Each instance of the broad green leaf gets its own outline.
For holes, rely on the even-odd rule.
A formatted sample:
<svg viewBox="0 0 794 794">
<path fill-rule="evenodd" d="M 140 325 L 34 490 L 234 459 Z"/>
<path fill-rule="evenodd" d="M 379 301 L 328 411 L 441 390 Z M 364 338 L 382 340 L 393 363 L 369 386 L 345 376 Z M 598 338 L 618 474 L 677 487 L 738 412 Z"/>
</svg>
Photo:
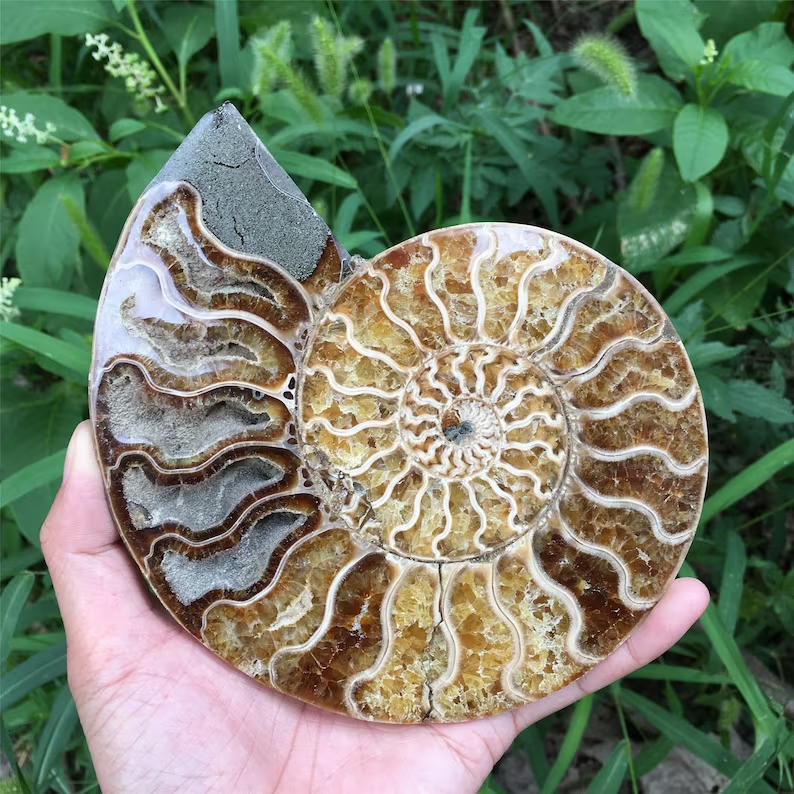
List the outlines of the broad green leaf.
<svg viewBox="0 0 794 794">
<path fill-rule="evenodd" d="M 638 24 L 643 35 L 648 41 L 655 52 L 663 71 L 674 81 L 681 81 L 702 58 L 704 53 L 704 42 L 698 31 L 702 16 L 695 6 L 688 0 L 636 0 L 635 8 Z"/>
<path fill-rule="evenodd" d="M 728 70 L 725 79 L 731 84 L 755 91 L 783 97 L 788 96 L 794 89 L 794 73 L 786 67 L 760 60 L 747 60 Z"/>
<path fill-rule="evenodd" d="M 42 486 L 58 480 L 62 477 L 66 452 L 64 449 L 25 467 L 19 470 L 0 483 L 0 508 L 4 507 L 31 492 Z"/>
<path fill-rule="evenodd" d="M 664 161 L 662 150 L 656 149 L 649 154 L 632 182 L 625 198 L 619 205 L 617 222 L 624 267 L 632 271 L 652 269 L 653 265 L 686 239 L 694 216 L 696 197 L 694 189 L 682 182 L 676 170 Z"/>
<path fill-rule="evenodd" d="M 272 155 L 288 174 L 322 182 L 351 190 L 357 190 L 357 183 L 354 177 L 326 160 L 297 152 L 285 150 L 270 151 Z"/>
<path fill-rule="evenodd" d="M 676 743 L 682 745 L 718 771 L 729 777 L 735 774 L 741 768 L 741 762 L 720 744 L 684 719 L 677 717 L 655 703 L 632 691 L 624 688 L 621 693 L 621 697 L 625 704 L 637 711 L 650 722 L 663 734 Z M 764 784 L 758 784 L 751 791 L 772 794 L 772 788 Z"/>
<path fill-rule="evenodd" d="M 730 347 L 721 342 L 705 342 L 700 339 L 697 339 L 687 342 L 686 349 L 693 367 L 697 370 L 718 362 L 733 359 L 744 350 L 746 346 L 742 345 Z"/>
<path fill-rule="evenodd" d="M 210 7 L 194 6 L 185 6 L 177 4 L 168 4 L 163 17 L 163 29 L 167 40 L 177 58 L 178 64 L 184 68 L 192 57 L 198 52 L 209 42 L 213 35 L 215 27 L 214 14 Z"/>
<path fill-rule="evenodd" d="M 0 568 L 0 579 L 6 579 L 26 570 L 39 562 L 43 559 L 43 554 L 39 548 L 27 546 L 20 551 L 4 557 L 2 566 Z"/>
<path fill-rule="evenodd" d="M 708 369 L 697 374 L 699 384 L 705 408 L 719 417 L 730 422 L 735 422 L 736 418 L 728 391 L 727 383 Z"/>
<path fill-rule="evenodd" d="M 550 770 L 541 790 L 541 794 L 554 794 L 569 768 L 573 762 L 580 745 L 583 735 L 588 723 L 593 703 L 593 695 L 587 695 L 575 705 L 566 733 L 556 759 Z"/>
<path fill-rule="evenodd" d="M 601 769 L 586 790 L 586 794 L 615 794 L 619 791 L 627 770 L 630 751 L 627 740 L 620 740 L 604 763 Z"/>
<path fill-rule="evenodd" d="M 46 723 L 39 737 L 34 753 L 33 781 L 39 791 L 44 791 L 53 773 L 60 764 L 60 758 L 71 738 L 74 730 L 79 722 L 76 707 L 68 685 L 64 685 L 55 700 Z"/>
<path fill-rule="evenodd" d="M 11 322 L 0 322 L 0 336 L 21 346 L 40 356 L 50 359 L 55 362 L 74 371 L 82 379 L 87 379 L 91 358 L 89 347 L 79 348 L 72 344 L 56 338 L 37 330 Z"/>
<path fill-rule="evenodd" d="M 0 159 L 0 169 L 4 173 L 29 173 L 58 167 L 60 163 L 60 158 L 57 152 L 51 149 L 31 143 L 11 148 L 6 155 Z"/>
<path fill-rule="evenodd" d="M 2 25 L 0 25 L 0 45 L 27 40 L 48 33 L 70 36 L 96 32 L 109 25 L 114 15 L 108 4 L 102 0 L 28 0 L 17 2 L 2 2 Z"/>
<path fill-rule="evenodd" d="M 29 658 L 5 674 L 0 682 L 0 713 L 4 712 L 20 701 L 29 693 L 61 676 L 66 673 L 66 642 L 59 642 Z"/>
<path fill-rule="evenodd" d="M 729 139 L 728 127 L 722 114 L 711 108 L 706 108 L 693 104 L 688 104 L 682 108 L 676 118 L 673 128 L 673 148 L 681 177 L 688 182 L 694 182 L 715 168 L 722 159 L 726 151 Z"/>
<path fill-rule="evenodd" d="M 26 92 L 17 92 L 0 96 L 0 103 L 14 109 L 20 118 L 29 113 L 35 117 L 34 123 L 37 128 L 43 130 L 46 123 L 54 124 L 56 128 L 54 134 L 58 139 L 69 142 L 85 139 L 98 139 L 97 134 L 84 115 L 56 97 L 46 94 L 37 94 Z M 3 3 L 4 10 L 8 7 L 9 3 Z M 22 3 L 11 3 L 10 5 L 26 5 Z"/>
<path fill-rule="evenodd" d="M 142 131 L 146 129 L 146 124 L 139 120 L 130 118 L 120 118 L 113 122 L 109 130 L 108 137 L 111 142 L 115 142 L 124 138 Z"/>
<path fill-rule="evenodd" d="M 702 526 L 718 513 L 728 508 L 759 488 L 781 470 L 786 467 L 794 464 L 794 438 L 783 443 L 743 470 L 705 501 L 700 520 Z"/>
<path fill-rule="evenodd" d="M 680 94 L 670 83 L 655 75 L 639 75 L 636 95 L 632 98 L 606 87 L 597 88 L 564 100 L 555 107 L 550 116 L 555 123 L 595 133 L 613 135 L 645 135 L 671 127 L 682 104 Z"/>
<path fill-rule="evenodd" d="M 766 61 L 784 67 L 789 67 L 794 61 L 794 45 L 787 35 L 784 23 L 780 22 L 764 22 L 751 30 L 747 30 L 731 38 L 726 45 L 720 57 L 720 63 L 727 62 L 733 65 L 749 60 L 757 60 Z"/>
<path fill-rule="evenodd" d="M 762 418 L 771 423 L 782 424 L 794 422 L 794 407 L 788 399 L 752 380 L 743 380 L 733 379 L 728 381 L 728 388 L 732 407 L 738 412 L 751 417 Z"/>
<path fill-rule="evenodd" d="M 333 226 L 335 235 L 338 240 L 340 236 L 346 236 L 350 234 L 353 227 L 356 215 L 361 205 L 362 200 L 360 195 L 356 193 L 351 193 L 340 204 L 335 217 Z"/>
<path fill-rule="evenodd" d="M 35 578 L 34 573 L 23 573 L 12 579 L 5 587 L 0 598 L 0 671 L 4 673 L 10 649 L 11 641 L 21 613 L 29 597 Z"/>
<path fill-rule="evenodd" d="M 150 183 L 154 179 L 173 153 L 173 150 L 159 149 L 150 149 L 137 156 L 126 167 L 127 181 L 127 189 L 130 200 L 135 203 Z"/>
<path fill-rule="evenodd" d="M 67 287 L 79 255 L 80 238 L 79 233 L 71 219 L 65 203 L 67 198 L 77 207 L 84 212 L 84 197 L 82 184 L 77 174 L 71 173 L 57 176 L 44 182 L 26 208 L 18 226 L 15 252 L 18 271 L 26 287 Z"/>
</svg>

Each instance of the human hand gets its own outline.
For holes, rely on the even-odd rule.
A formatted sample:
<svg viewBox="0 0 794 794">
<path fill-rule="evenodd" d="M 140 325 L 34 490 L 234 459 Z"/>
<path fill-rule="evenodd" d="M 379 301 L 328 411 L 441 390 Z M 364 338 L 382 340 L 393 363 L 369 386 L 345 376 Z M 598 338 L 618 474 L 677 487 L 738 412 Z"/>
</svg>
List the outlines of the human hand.
<svg viewBox="0 0 794 794">
<path fill-rule="evenodd" d="M 103 794 L 153 792 L 269 792 L 311 794 L 315 792 L 433 792 L 437 794 L 475 792 L 521 729 L 644 665 L 671 647 L 699 617 L 709 601 L 706 586 L 694 579 L 678 579 L 645 621 L 618 650 L 573 684 L 534 703 L 494 717 L 460 724 L 388 725 L 360 721 L 322 711 L 262 686 L 214 656 L 173 621 L 149 594 L 123 545 L 108 510 L 88 421 L 77 427 L 67 454 L 64 481 L 41 533 L 41 541 L 63 616 L 68 644 L 68 677 Z"/>
</svg>

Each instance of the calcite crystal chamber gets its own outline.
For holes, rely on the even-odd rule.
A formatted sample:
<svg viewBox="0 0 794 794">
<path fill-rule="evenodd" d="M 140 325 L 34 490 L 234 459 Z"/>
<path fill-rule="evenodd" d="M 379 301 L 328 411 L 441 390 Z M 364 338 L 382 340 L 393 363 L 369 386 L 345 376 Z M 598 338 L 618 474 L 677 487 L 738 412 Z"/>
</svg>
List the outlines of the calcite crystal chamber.
<svg viewBox="0 0 794 794">
<path fill-rule="evenodd" d="M 217 655 L 265 685 L 323 708 L 368 720 L 409 723 L 461 721 L 491 715 L 540 698 L 575 680 L 620 645 L 660 598 L 683 561 L 697 525 L 708 470 L 705 419 L 697 384 L 682 344 L 659 305 L 631 275 L 577 241 L 537 227 L 499 223 L 472 224 L 425 233 L 369 260 L 349 259 L 325 225 L 232 106 L 227 104 L 203 119 L 134 207 L 109 269 L 97 319 L 90 393 L 96 441 L 111 509 L 124 542 L 158 597 L 178 622 Z"/>
</svg>

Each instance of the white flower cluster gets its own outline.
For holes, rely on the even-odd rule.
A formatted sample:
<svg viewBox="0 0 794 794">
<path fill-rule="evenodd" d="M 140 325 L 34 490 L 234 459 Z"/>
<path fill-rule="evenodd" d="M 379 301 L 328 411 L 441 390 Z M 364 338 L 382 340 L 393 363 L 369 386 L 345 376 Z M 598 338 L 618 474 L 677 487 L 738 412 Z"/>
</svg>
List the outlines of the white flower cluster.
<svg viewBox="0 0 794 794">
<path fill-rule="evenodd" d="M 97 35 L 86 34 L 85 43 L 87 47 L 97 49 L 91 55 L 97 62 L 106 58 L 108 62 L 104 68 L 112 77 L 121 77 L 124 81 L 127 92 L 134 95 L 137 101 L 144 102 L 152 99 L 155 104 L 155 111 L 159 113 L 167 110 L 167 106 L 162 101 L 160 96 L 165 90 L 165 86 L 157 84 L 157 75 L 150 65 L 135 53 L 124 53 L 121 43 L 115 42 L 110 42 L 107 34 L 102 33 Z"/>
<path fill-rule="evenodd" d="M 56 129 L 55 125 L 47 122 L 43 130 L 35 126 L 35 116 L 28 112 L 21 120 L 16 111 L 4 105 L 0 105 L 0 129 L 5 136 L 12 137 L 21 144 L 27 142 L 29 138 L 34 138 L 37 144 L 46 144 L 51 138 Z"/>
<path fill-rule="evenodd" d="M 3 277 L 0 283 L 0 320 L 5 321 L 10 321 L 18 317 L 20 313 L 19 309 L 12 302 L 14 293 L 21 283 L 20 278 L 13 278 Z"/>
</svg>

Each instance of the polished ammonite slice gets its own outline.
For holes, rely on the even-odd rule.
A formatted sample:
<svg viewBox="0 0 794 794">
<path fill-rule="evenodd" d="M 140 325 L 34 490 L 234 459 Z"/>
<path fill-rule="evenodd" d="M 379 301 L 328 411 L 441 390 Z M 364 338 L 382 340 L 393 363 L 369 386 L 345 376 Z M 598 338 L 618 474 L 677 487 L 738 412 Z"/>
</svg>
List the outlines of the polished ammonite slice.
<svg viewBox="0 0 794 794">
<path fill-rule="evenodd" d="M 91 397 L 97 446 L 111 507 L 122 537 L 158 597 L 175 618 L 209 649 L 261 683 L 307 702 L 363 719 L 398 722 L 456 721 L 491 715 L 539 698 L 573 681 L 615 649 L 658 601 L 681 564 L 695 532 L 705 487 L 707 446 L 703 403 L 683 345 L 657 303 L 633 277 L 582 244 L 537 227 L 484 222 L 428 232 L 366 261 L 348 255 L 230 104 L 203 119 L 134 208 L 108 273 L 97 321 Z"/>
</svg>

